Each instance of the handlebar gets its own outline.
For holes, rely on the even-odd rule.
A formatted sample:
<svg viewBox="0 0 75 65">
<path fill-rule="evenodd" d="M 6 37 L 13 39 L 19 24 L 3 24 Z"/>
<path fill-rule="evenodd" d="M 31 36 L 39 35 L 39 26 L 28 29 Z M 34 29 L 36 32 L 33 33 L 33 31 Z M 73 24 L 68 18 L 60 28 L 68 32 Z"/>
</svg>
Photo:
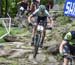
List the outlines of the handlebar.
<svg viewBox="0 0 75 65">
<path fill-rule="evenodd" d="M 70 54 L 64 56 L 67 58 L 70 59 L 75 59 L 75 56 L 73 55 L 68 55 Z"/>
</svg>

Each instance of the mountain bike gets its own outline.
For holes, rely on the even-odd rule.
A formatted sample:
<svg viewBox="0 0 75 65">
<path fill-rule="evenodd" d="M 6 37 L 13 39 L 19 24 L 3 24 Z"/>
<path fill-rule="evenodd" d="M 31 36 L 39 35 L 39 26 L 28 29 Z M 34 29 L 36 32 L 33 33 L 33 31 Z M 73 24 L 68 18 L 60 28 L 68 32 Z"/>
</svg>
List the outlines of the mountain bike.
<svg viewBox="0 0 75 65">
<path fill-rule="evenodd" d="M 73 55 L 68 54 L 63 56 L 63 57 L 67 58 L 69 60 L 68 65 L 75 65 L 75 56 Z M 60 65 L 64 64 L 63 63 L 62 59 L 59 64 Z"/>
<path fill-rule="evenodd" d="M 15 15 L 21 17 L 25 10 L 24 7 L 20 6 L 19 5 L 17 15 Z"/>
<path fill-rule="evenodd" d="M 44 28 L 44 26 L 40 24 L 38 24 L 37 29 L 37 31 L 34 37 L 34 52 L 33 57 L 36 58 L 37 53 L 38 55 L 38 51 L 39 47 L 41 47 L 42 42 L 41 44 L 42 38 L 41 40 L 42 34 L 41 33 L 43 32 Z"/>
<path fill-rule="evenodd" d="M 21 28 L 26 27 L 26 29 L 28 25 L 27 18 L 27 14 L 26 16 L 27 11 L 21 6 L 20 6 L 16 15 L 18 23 L 17 21 L 18 25 L 18 27 Z"/>
<path fill-rule="evenodd" d="M 71 55 L 69 55 L 66 57 L 70 60 L 69 61 L 68 65 L 75 65 L 74 59 L 75 61 L 75 56 Z"/>
</svg>

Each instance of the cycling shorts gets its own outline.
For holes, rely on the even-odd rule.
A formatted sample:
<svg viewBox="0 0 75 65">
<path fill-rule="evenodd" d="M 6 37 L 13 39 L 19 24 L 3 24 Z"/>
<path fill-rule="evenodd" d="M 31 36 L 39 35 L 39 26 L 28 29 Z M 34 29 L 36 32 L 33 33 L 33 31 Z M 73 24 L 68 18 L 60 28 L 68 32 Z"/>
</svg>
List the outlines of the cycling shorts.
<svg viewBox="0 0 75 65">
<path fill-rule="evenodd" d="M 38 16 L 36 20 L 38 21 L 36 21 L 37 25 L 40 24 L 45 27 L 47 26 L 47 16 L 42 17 Z"/>
</svg>

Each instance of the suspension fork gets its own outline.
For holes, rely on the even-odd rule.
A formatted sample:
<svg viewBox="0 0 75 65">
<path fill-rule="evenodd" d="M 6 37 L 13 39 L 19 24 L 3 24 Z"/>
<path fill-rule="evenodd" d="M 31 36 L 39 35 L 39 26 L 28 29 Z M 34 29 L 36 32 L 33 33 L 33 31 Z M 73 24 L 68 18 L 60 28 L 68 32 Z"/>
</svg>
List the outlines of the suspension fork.
<svg viewBox="0 0 75 65">
<path fill-rule="evenodd" d="M 44 40 L 46 32 L 45 27 L 41 34 L 41 45 L 43 45 Z"/>
</svg>

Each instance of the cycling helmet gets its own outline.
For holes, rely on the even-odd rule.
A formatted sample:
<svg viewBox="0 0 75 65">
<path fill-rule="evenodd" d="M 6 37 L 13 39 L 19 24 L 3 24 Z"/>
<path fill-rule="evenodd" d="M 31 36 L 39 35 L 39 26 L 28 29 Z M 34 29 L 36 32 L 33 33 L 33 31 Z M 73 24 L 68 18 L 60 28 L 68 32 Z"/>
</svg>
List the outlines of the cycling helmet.
<svg viewBox="0 0 75 65">
<path fill-rule="evenodd" d="M 72 38 L 72 36 L 70 32 L 69 32 L 65 35 L 64 39 L 69 40 L 73 39 Z"/>
<path fill-rule="evenodd" d="M 40 11 L 43 11 L 47 8 L 43 5 L 40 5 L 39 8 Z"/>
</svg>

